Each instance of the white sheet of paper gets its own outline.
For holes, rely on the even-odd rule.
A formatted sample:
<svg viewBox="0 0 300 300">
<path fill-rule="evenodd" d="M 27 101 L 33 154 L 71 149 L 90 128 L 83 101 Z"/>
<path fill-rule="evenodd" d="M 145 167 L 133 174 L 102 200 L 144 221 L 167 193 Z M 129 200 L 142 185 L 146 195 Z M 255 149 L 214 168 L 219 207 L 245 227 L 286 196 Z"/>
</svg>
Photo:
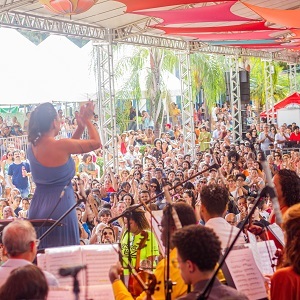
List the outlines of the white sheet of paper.
<svg viewBox="0 0 300 300">
<path fill-rule="evenodd" d="M 87 299 L 86 296 L 86 287 L 80 287 L 80 291 L 79 300 L 84 300 L 89 299 L 98 300 L 109 299 L 107 300 L 114 299 L 114 297 L 113 292 L 111 284 L 108 285 L 90 286 L 87 289 Z M 72 286 L 67 289 L 50 289 L 48 295 L 47 300 L 60 300 L 64 299 L 67 300 L 71 299 L 75 299 L 74 294 L 72 290 Z"/>
<path fill-rule="evenodd" d="M 75 266 L 82 265 L 82 261 L 81 246 L 68 246 L 66 247 L 62 247 L 48 248 L 45 250 L 46 258 L 46 270 L 54 275 L 58 280 L 60 286 L 73 286 L 73 277 L 69 276 L 63 277 L 59 275 L 59 269 L 62 268 Z M 77 276 L 80 285 L 85 285 L 85 271 L 81 270 Z"/>
<path fill-rule="evenodd" d="M 273 258 L 276 251 L 276 247 L 274 241 L 272 240 L 257 242 L 256 239 L 255 235 L 248 231 L 248 235 L 250 243 L 245 245 L 245 246 L 249 247 L 252 251 L 255 262 L 260 271 L 263 275 L 272 275 L 274 272 L 272 265 L 274 261 L 271 259 Z"/>
<path fill-rule="evenodd" d="M 226 265 L 227 265 L 237 290 L 244 293 L 250 300 L 254 300 L 263 298 L 267 297 L 267 295 L 264 284 L 264 279 L 255 262 L 251 249 L 248 248 L 232 250 L 226 259 Z"/>
<path fill-rule="evenodd" d="M 284 238 L 284 234 L 280 226 L 279 226 L 275 223 L 268 225 L 268 231 L 269 229 L 272 233 L 280 243 L 283 247 L 285 245 Z"/>
<path fill-rule="evenodd" d="M 102 245 L 88 245 L 82 247 L 82 264 L 87 264 L 87 280 L 86 285 L 90 286 L 94 285 L 105 284 L 110 284 L 110 281 L 108 275 L 109 270 L 112 265 L 118 263 L 119 259 L 117 252 L 114 250 L 112 245 L 108 244 L 104 244 Z M 118 245 L 116 244 L 113 246 L 118 250 Z"/>
</svg>

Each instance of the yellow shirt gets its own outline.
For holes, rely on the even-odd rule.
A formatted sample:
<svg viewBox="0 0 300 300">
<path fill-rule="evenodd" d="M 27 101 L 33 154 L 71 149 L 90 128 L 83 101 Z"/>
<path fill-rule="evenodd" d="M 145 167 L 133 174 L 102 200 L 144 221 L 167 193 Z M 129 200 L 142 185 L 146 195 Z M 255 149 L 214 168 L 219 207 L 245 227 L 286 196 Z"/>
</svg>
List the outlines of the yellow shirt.
<svg viewBox="0 0 300 300">
<path fill-rule="evenodd" d="M 139 264 L 142 261 L 155 256 L 159 256 L 159 250 L 158 243 L 155 236 L 153 232 L 149 231 L 144 231 L 147 232 L 148 236 L 147 241 L 146 239 L 145 244 L 140 251 L 140 259 Z M 144 238 L 140 232 L 138 235 L 132 235 L 134 234 L 130 233 L 130 247 L 131 261 L 131 265 L 135 268 L 137 267 L 136 263 L 137 253 L 141 242 Z M 124 266 L 124 274 L 127 275 L 129 274 L 129 270 L 127 269 L 128 257 L 129 253 L 128 248 L 128 232 L 125 232 L 121 239 L 121 249 L 123 257 Z"/>
<path fill-rule="evenodd" d="M 173 289 L 171 297 L 172 300 L 186 294 L 187 290 L 187 286 L 184 282 L 180 274 L 180 270 L 172 264 L 172 260 L 177 259 L 177 252 L 174 248 L 170 253 L 170 274 L 172 282 L 176 282 L 177 284 L 173 286 Z M 156 269 L 154 273 L 158 282 L 161 282 L 156 286 L 160 289 L 157 291 L 156 289 L 152 297 L 155 300 L 165 300 L 165 268 L 166 260 L 162 259 L 158 264 Z M 132 300 L 134 299 L 125 286 L 121 280 L 117 280 L 112 284 L 115 297 L 116 300 Z M 144 291 L 140 296 L 135 299 L 142 300 L 146 298 L 146 294 Z"/>
</svg>

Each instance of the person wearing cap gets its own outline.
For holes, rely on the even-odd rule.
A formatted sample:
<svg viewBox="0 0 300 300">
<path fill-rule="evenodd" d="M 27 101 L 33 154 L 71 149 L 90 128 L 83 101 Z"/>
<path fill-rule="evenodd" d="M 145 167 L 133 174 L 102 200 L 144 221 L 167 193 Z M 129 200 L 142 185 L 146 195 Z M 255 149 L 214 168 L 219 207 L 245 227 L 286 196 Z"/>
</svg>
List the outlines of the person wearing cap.
<svg viewBox="0 0 300 300">
<path fill-rule="evenodd" d="M 172 127 L 171 124 L 167 123 L 166 125 L 165 123 L 165 131 L 164 132 L 169 134 L 170 138 L 174 138 L 174 131 L 170 128 Z"/>
</svg>

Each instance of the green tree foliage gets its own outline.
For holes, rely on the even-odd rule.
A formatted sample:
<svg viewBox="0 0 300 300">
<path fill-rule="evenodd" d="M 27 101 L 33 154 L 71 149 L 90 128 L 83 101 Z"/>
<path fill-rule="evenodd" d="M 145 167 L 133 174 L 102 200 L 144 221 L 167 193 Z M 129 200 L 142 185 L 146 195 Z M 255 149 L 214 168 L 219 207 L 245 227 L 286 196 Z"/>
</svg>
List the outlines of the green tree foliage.
<svg viewBox="0 0 300 300">
<path fill-rule="evenodd" d="M 260 110 L 266 102 L 266 85 L 265 66 L 265 62 L 258 58 L 251 58 L 250 61 L 251 70 L 250 75 L 250 92 L 251 98 L 254 102 L 258 110 Z M 274 102 L 276 103 L 281 100 L 285 98 L 289 93 L 289 79 L 286 73 L 282 73 L 284 66 L 277 62 L 273 62 L 272 65 L 274 67 L 274 71 L 272 75 L 273 87 L 273 92 Z"/>
<path fill-rule="evenodd" d="M 201 88 L 204 90 L 205 103 L 210 111 L 215 105 L 220 98 L 223 93 L 224 95 L 226 91 L 225 78 L 226 62 L 224 56 L 199 53 L 195 53 L 191 55 L 191 69 L 192 89 L 193 99 L 195 99 Z"/>
</svg>

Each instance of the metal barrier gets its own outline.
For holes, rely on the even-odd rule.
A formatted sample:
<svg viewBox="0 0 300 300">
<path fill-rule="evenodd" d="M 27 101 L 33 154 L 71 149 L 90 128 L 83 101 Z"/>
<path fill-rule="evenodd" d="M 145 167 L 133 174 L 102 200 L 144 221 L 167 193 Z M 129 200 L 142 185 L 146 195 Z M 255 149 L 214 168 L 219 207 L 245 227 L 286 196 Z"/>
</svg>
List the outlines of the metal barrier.
<svg viewBox="0 0 300 300">
<path fill-rule="evenodd" d="M 4 154 L 5 155 L 8 149 L 12 149 L 12 150 L 16 149 L 25 151 L 25 153 L 27 152 L 28 144 L 28 136 L 26 135 L 21 135 L 23 136 L 18 136 L 4 137 L 0 138 L 0 160 Z M 56 137 L 56 139 L 67 138 L 71 138 L 75 130 L 63 130 L 59 132 L 59 133 Z M 86 130 L 85 130 L 81 138 L 84 139 L 88 139 L 88 134 Z"/>
<path fill-rule="evenodd" d="M 28 139 L 27 135 L 22 135 L 24 136 L 18 136 L 4 137 L 0 138 L 0 153 L 1 157 L 6 153 L 8 149 L 17 149 L 27 151 L 28 143 Z"/>
</svg>

